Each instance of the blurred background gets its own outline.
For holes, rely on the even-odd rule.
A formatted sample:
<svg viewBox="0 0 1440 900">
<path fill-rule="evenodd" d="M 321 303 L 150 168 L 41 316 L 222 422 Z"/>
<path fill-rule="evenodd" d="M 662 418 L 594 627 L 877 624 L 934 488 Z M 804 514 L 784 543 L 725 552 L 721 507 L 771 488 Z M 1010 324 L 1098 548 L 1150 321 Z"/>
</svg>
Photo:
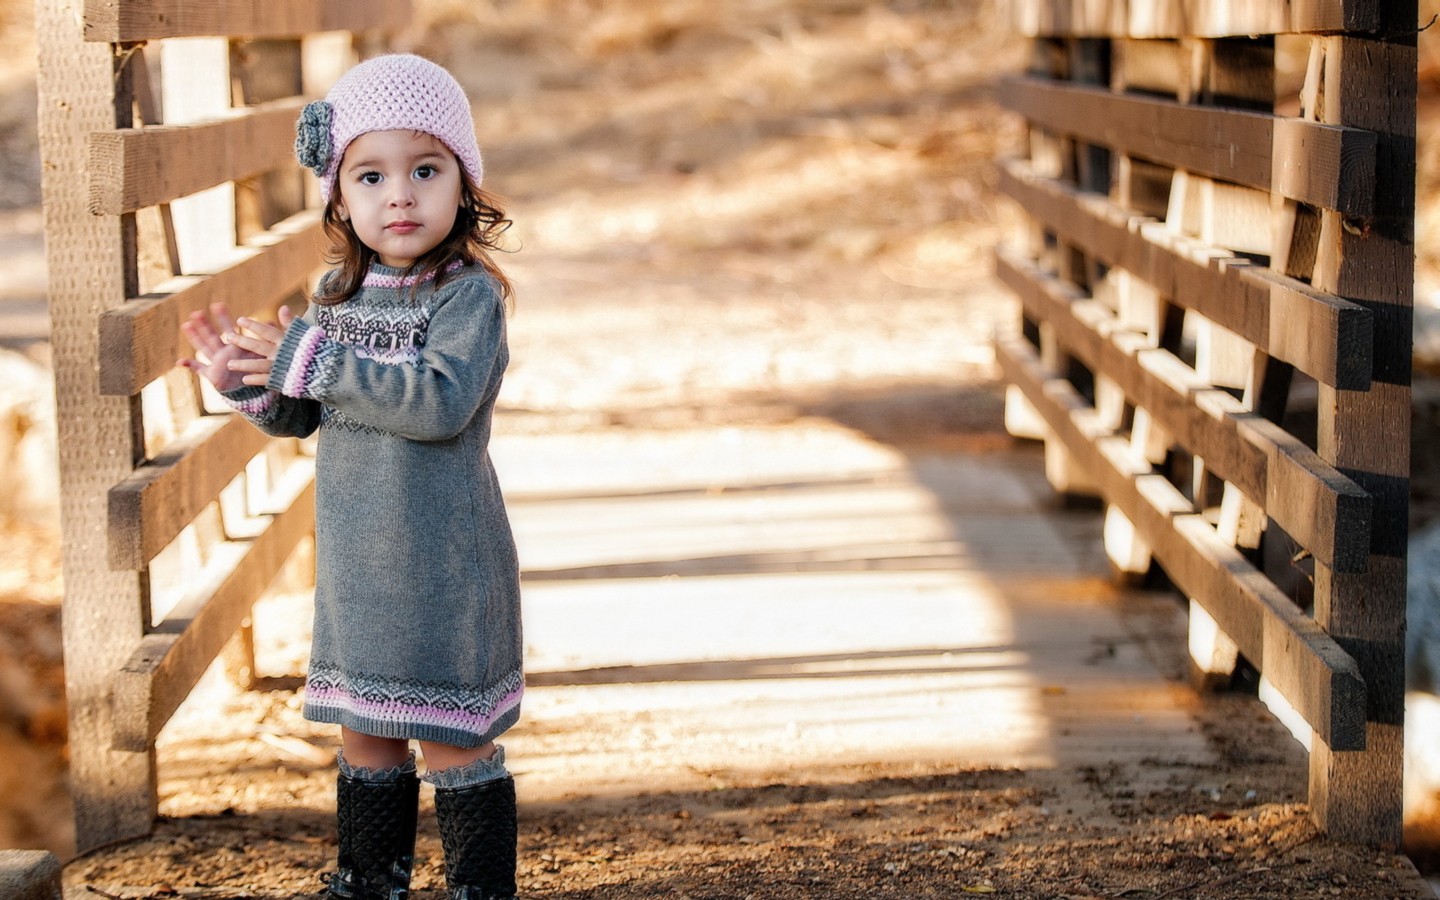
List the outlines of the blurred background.
<svg viewBox="0 0 1440 900">
<path fill-rule="evenodd" d="M 990 277 L 989 251 L 1007 229 L 1009 212 L 992 191 L 991 160 L 1019 146 L 1021 125 L 990 102 L 991 79 L 1023 66 L 1026 45 L 1008 29 L 998 0 L 416 0 L 417 20 L 398 42 L 452 70 L 472 98 L 490 188 L 509 200 L 514 255 L 501 261 L 520 288 L 511 330 L 512 362 L 498 409 L 497 432 L 594 442 L 615 429 L 796 423 L 821 416 L 886 444 L 958 450 L 1007 446 L 989 334 L 1014 325 L 1015 306 Z M 35 113 L 34 39 L 31 0 L 0 0 L 0 761 L 0 847 L 45 847 L 63 854 L 68 843 L 57 492 Z M 1422 373 L 1440 370 L 1440 273 L 1439 142 L 1431 139 L 1440 96 L 1440 36 L 1422 33 L 1417 306 L 1417 353 Z M 1434 518 L 1440 431 L 1433 411 L 1416 418 L 1416 526 Z M 1440 0 L 1423 0 L 1427 21 Z M 549 476 L 564 486 L 563 464 Z"/>
</svg>

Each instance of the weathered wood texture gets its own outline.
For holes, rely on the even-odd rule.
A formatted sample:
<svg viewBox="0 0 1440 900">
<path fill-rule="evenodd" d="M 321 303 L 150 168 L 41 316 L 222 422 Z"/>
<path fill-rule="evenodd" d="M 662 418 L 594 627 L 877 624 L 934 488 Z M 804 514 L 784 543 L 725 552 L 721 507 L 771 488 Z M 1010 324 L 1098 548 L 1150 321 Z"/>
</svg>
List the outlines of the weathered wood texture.
<svg viewBox="0 0 1440 900">
<path fill-rule="evenodd" d="M 285 506 L 258 537 L 248 541 L 229 542 L 218 548 L 207 568 L 209 577 L 140 641 L 115 678 L 115 747 L 136 750 L 148 747 L 237 629 L 303 537 L 314 532 L 314 486 L 304 466 L 292 472 L 290 489 L 277 491 Z"/>
<path fill-rule="evenodd" d="M 219 495 L 222 489 L 247 467 L 249 460 L 262 451 L 269 439 L 238 415 L 201 416 L 182 436 L 167 445 L 163 452 L 136 469 L 132 475 L 112 488 L 109 495 L 109 556 L 111 568 L 141 570 Z"/>
<path fill-rule="evenodd" d="M 1368 306 L 1374 318 L 1376 364 L 1369 392 L 1321 389 L 1318 453 L 1372 495 L 1374 505 L 1369 566 L 1364 574 L 1342 574 L 1322 565 L 1316 566 L 1315 617 L 1358 662 L 1368 692 L 1367 743 L 1362 753 L 1321 746 L 1311 760 L 1311 806 L 1326 830 L 1343 839 L 1398 844 L 1401 837 L 1401 787 L 1404 705 L 1404 646 L 1409 478 L 1409 440 L 1413 302 L 1416 91 L 1417 55 L 1415 25 L 1418 14 L 1416 0 L 1394 0 L 1384 5 L 1378 34 L 1322 38 L 1324 85 L 1316 113 L 1323 123 L 1374 130 L 1377 136 L 1376 216 L 1359 227 L 1331 212 L 1322 213 L 1314 285 Z"/>
<path fill-rule="evenodd" d="M 1007 424 L 1046 441 L 1046 460 L 1066 460 L 1065 483 L 1084 483 L 1107 503 L 1105 549 L 1121 573 L 1143 574 L 1153 557 L 1193 602 L 1191 648 L 1207 679 L 1228 678 L 1239 653 L 1259 667 L 1265 682 L 1312 726 L 1311 807 L 1319 826 L 1342 840 L 1394 846 L 1400 839 L 1404 608 L 1415 158 L 1415 0 L 1293 0 L 1239 4 L 1210 0 L 1019 0 L 1019 22 L 1038 39 L 1029 75 L 1002 80 L 998 99 L 1028 120 L 1029 159 L 1001 162 L 999 187 L 1025 209 L 1015 248 L 998 252 L 997 275 L 1020 297 L 1027 338 L 999 338 L 996 351 L 1008 379 Z M 1275 116 L 1275 33 L 1313 34 L 1297 117 Z M 1318 432 L 1304 431 L 1289 402 L 1296 372 L 1319 382 Z M 1267 562 L 1276 540 L 1312 559 L 1313 577 Z M 1096 86 L 1093 49 L 1111 47 L 1107 84 Z M 1093 162 L 1107 152 L 1116 159 L 1110 177 L 1100 177 Z"/>
<path fill-rule="evenodd" d="M 319 210 L 306 209 L 307 184 L 292 155 L 294 121 L 305 93 L 320 93 L 353 61 L 353 40 L 333 29 L 391 28 L 409 20 L 409 0 L 220 0 L 91 0 L 83 4 L 38 0 L 40 120 L 61 457 L 66 593 L 65 639 L 72 784 L 79 851 L 149 831 L 157 804 L 153 738 L 237 629 L 247 628 L 249 610 L 302 539 L 314 531 L 312 465 L 297 454 L 294 440 L 270 440 L 237 415 L 208 412 L 193 374 L 173 367 L 190 350 L 179 329 L 186 316 L 223 301 L 234 314 L 270 315 L 278 303 L 298 303 L 323 257 Z M 163 59 L 162 77 L 152 80 L 148 62 Z"/>
<path fill-rule="evenodd" d="M 1101 486 L 1105 496 L 1139 528 L 1177 586 L 1198 599 L 1250 660 L 1258 666 L 1326 742 L 1335 747 L 1364 746 L 1366 689 L 1356 664 L 1334 641 L 1232 547 L 1225 543 L 1174 485 L 1131 454 L 1129 442 L 1096 422 L 1094 411 L 1066 379 L 1047 376 L 1033 348 L 1020 338 L 997 341 L 997 355 L 1007 381 L 1020 386 L 1047 424 Z"/>
<path fill-rule="evenodd" d="M 117 85 L 110 46 L 86 44 L 71 6 L 61 0 L 37 1 L 39 115 L 53 357 L 59 434 L 64 577 L 66 684 L 69 719 L 69 774 L 75 813 L 77 847 L 82 850 L 110 840 L 142 834 L 150 829 L 156 805 L 153 746 L 137 752 L 112 750 L 112 679 L 142 635 L 148 611 L 148 590 L 141 572 L 112 570 L 108 567 L 106 508 L 109 487 L 127 476 L 135 462 L 139 416 L 131 398 L 99 395 L 93 372 L 97 353 L 95 319 L 100 312 L 123 305 L 126 293 L 125 223 L 118 217 L 95 217 L 89 213 L 84 181 L 76 176 L 86 165 L 85 135 L 117 126 Z"/>
<path fill-rule="evenodd" d="M 1354 215 L 1368 215 L 1374 210 L 1375 134 L 1363 129 L 1337 127 L 1243 110 L 1195 106 L 1153 97 L 1116 94 L 1107 89 L 1029 77 L 1009 77 L 996 86 L 999 102 L 1052 132 L 1103 145 L 1149 161 L 1276 193 L 1294 200 Z"/>
<path fill-rule="evenodd" d="M 118 309 L 108 311 L 100 317 L 100 388 L 103 393 L 129 395 L 162 375 L 187 348 L 179 326 L 194 311 L 204 311 L 213 302 L 226 302 L 235 315 L 250 315 L 267 308 L 296 290 L 322 261 L 323 237 L 317 210 L 299 213 L 249 240 L 237 263 L 212 276 L 183 276 L 157 286 L 156 293 L 140 297 Z"/>
<path fill-rule="evenodd" d="M 246 178 L 290 163 L 294 157 L 295 124 L 305 100 L 296 97 L 248 109 L 211 122 L 191 125 L 162 126 L 97 132 L 90 136 L 88 165 L 91 212 L 111 216 L 166 202 L 227 182 Z"/>
<path fill-rule="evenodd" d="M 1183 37 L 1217 37 L 1288 33 L 1324 33 L 1373 30 L 1379 23 L 1380 0 L 1159 0 L 1012 0 L 1013 21 L 1018 30 L 1029 36 L 1172 38 Z"/>
<path fill-rule="evenodd" d="M 1135 405 L 1143 406 L 1178 443 L 1205 459 L 1207 466 L 1265 508 L 1271 517 L 1302 547 L 1339 572 L 1364 572 L 1370 549 L 1370 496 L 1300 441 L 1246 407 L 1240 399 L 1208 383 L 1167 349 L 1149 347 L 1141 334 L 1124 329 L 1113 312 L 1084 293 L 1041 271 L 1034 263 L 1003 250 L 998 257 L 998 276 L 1019 295 L 1027 314 L 1054 327 L 1060 342 L 1092 371 L 1112 379 Z"/>
<path fill-rule="evenodd" d="M 86 41 L 127 42 L 190 36 L 289 37 L 314 32 L 342 30 L 357 31 L 379 28 L 398 28 L 410 21 L 411 0 L 84 0 L 84 34 Z"/>
<path fill-rule="evenodd" d="M 1323 383 L 1351 390 L 1365 390 L 1370 384 L 1373 342 L 1370 310 L 1230 253 L 1175 233 L 1157 219 L 1136 214 L 1101 195 L 1081 191 L 1057 179 L 1040 177 L 1026 161 L 1012 160 L 1000 164 L 1000 189 L 1027 209 L 1028 213 L 1107 266 L 1122 268 L 1144 280 L 1172 302 L 1199 313 Z"/>
</svg>

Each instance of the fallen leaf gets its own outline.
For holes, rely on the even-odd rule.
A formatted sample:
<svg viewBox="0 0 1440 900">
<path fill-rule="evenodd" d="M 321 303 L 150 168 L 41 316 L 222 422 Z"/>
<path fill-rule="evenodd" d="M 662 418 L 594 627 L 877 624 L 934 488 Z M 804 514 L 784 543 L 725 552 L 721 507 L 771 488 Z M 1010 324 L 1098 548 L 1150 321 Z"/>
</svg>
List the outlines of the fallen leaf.
<svg viewBox="0 0 1440 900">
<path fill-rule="evenodd" d="M 962 890 L 966 892 L 977 893 L 995 893 L 995 888 L 989 885 L 975 885 L 973 886 L 963 886 Z"/>
</svg>

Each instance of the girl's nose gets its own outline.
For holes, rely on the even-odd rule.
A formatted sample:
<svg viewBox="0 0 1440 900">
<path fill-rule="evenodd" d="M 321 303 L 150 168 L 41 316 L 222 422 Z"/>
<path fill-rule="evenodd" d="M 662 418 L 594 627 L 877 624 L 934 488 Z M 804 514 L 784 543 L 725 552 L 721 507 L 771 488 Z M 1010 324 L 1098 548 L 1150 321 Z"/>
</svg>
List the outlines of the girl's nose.
<svg viewBox="0 0 1440 900">
<path fill-rule="evenodd" d="M 389 199 L 389 205 L 393 207 L 406 208 L 413 206 L 415 202 L 413 192 L 406 187 L 398 187 L 391 191 Z"/>
</svg>

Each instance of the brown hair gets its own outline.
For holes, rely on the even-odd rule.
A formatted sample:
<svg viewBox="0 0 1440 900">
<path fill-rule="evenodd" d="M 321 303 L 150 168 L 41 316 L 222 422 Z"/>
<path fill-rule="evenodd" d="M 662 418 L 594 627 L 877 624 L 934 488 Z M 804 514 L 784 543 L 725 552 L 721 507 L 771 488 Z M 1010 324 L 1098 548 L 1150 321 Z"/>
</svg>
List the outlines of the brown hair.
<svg viewBox="0 0 1440 900">
<path fill-rule="evenodd" d="M 498 241 L 512 224 L 501 207 L 502 198 L 476 187 L 462 165 L 460 169 L 462 201 L 450 232 L 438 245 L 411 263 L 404 271 L 404 276 L 414 278 L 411 288 L 412 297 L 420 284 L 433 276 L 437 288 L 449 278 L 451 264 L 479 265 L 497 282 L 502 300 L 508 308 L 513 297 L 513 285 L 490 256 L 492 251 L 501 251 Z M 337 215 L 335 205 L 340 193 L 337 185 L 323 211 L 322 224 L 331 245 L 326 255 L 336 274 L 323 280 L 313 300 L 322 305 L 338 304 L 352 299 L 362 286 L 364 277 L 378 254 L 361 242 L 350 223 Z"/>
</svg>

